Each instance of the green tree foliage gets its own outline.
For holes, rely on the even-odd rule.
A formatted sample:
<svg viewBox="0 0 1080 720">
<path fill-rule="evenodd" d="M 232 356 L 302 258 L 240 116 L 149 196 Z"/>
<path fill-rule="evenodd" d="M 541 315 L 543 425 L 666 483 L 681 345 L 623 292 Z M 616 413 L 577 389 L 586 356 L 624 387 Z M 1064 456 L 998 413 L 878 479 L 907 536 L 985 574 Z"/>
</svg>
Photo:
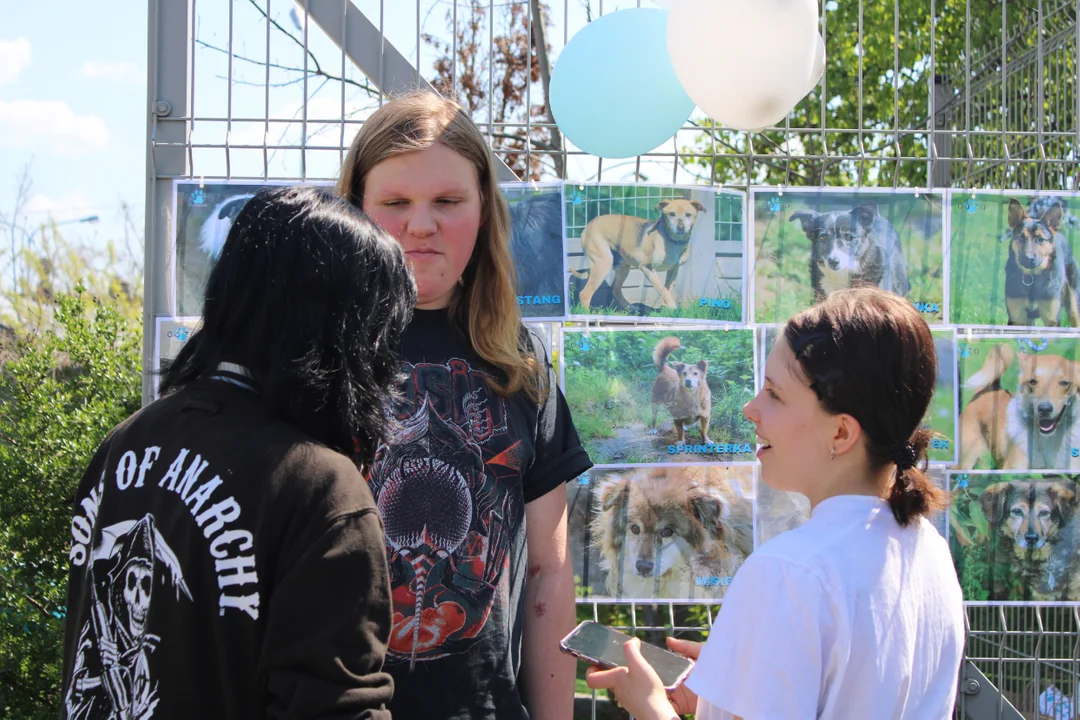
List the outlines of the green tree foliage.
<svg viewBox="0 0 1080 720">
<path fill-rule="evenodd" d="M 977 117 L 967 117 L 964 110 L 965 89 L 995 82 L 1002 72 L 1002 25 L 1008 28 L 1005 59 L 1015 70 L 1025 52 L 1035 50 L 1039 29 L 1034 5 L 996 0 L 937 0 L 931 13 L 931 4 L 918 0 L 873 3 L 862 1 L 824 3 L 824 27 L 827 50 L 826 76 L 790 114 L 790 132 L 736 133 L 705 120 L 700 139 L 683 147 L 685 164 L 707 179 L 728 184 L 760 183 L 800 186 L 872 184 L 926 187 L 929 164 L 913 158 L 929 158 L 930 99 L 937 79 L 945 89 L 935 105 L 939 130 L 991 130 L 1000 133 L 1009 116 L 1000 106 L 990 107 Z M 1062 116 L 1046 115 L 1045 130 L 1075 128 L 1075 101 Z M 975 153 L 982 157 L 1003 158 L 1002 137 L 982 141 Z M 1024 87 L 1010 102 L 1030 106 L 1035 87 Z M 950 157 L 966 156 L 963 137 L 955 138 Z M 954 164 L 953 174 L 964 173 L 964 164 Z M 1027 131 L 1035 128 L 1009 127 L 1010 131 Z"/>
<path fill-rule="evenodd" d="M 141 397 L 140 327 L 127 298 L 94 297 L 80 284 L 69 294 L 50 295 L 48 303 L 34 297 L 35 307 L 47 311 L 48 328 L 35 332 L 18 327 L 6 345 L 7 361 L 0 372 L 0 716 L 12 718 L 55 717 L 58 711 L 62 644 L 72 506 L 75 490 L 95 449 L 114 426 L 140 407 Z"/>
</svg>

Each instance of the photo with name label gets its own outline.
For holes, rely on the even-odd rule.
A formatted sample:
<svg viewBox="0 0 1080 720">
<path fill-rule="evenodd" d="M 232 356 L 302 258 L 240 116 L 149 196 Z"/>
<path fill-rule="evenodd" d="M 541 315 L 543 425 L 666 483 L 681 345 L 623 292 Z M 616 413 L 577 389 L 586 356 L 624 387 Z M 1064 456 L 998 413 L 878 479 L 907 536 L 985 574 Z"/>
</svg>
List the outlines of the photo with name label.
<svg viewBox="0 0 1080 720">
<path fill-rule="evenodd" d="M 665 463 L 733 462 L 753 459 L 755 451 L 753 427 L 743 416 L 742 407 L 753 395 L 755 371 L 754 330 L 741 328 L 714 330 L 669 328 L 660 332 L 610 328 L 590 330 L 574 328 L 564 330 L 562 360 L 563 388 L 581 440 L 595 463 L 626 465 Z"/>
<path fill-rule="evenodd" d="M 654 317 L 744 323 L 744 193 L 700 187 L 566 183 L 564 191 L 566 203 L 566 241 L 570 316 L 580 318 L 606 318 L 624 321 L 632 317 Z"/>
<path fill-rule="evenodd" d="M 526 321 L 562 319 L 566 316 L 565 290 L 566 280 L 564 242 L 564 208 L 562 183 L 506 183 L 499 185 L 509 207 L 511 223 L 511 247 L 517 284 L 519 310 Z"/>
<path fill-rule="evenodd" d="M 1080 470 L 1080 403 L 1077 396 L 1080 379 L 1080 335 L 1062 336 L 1002 335 L 969 337 L 961 331 L 958 335 L 958 356 L 960 391 L 959 467 L 965 469 L 1011 470 Z"/>
<path fill-rule="evenodd" d="M 958 325 L 1028 328 L 1080 327 L 1080 268 L 1076 255 L 1080 248 L 1080 220 L 1074 212 L 1080 212 L 1080 195 L 1065 193 L 968 192 L 956 190 L 950 193 L 950 321 Z"/>
<path fill-rule="evenodd" d="M 1074 603 L 1080 601 L 1080 485 L 1076 474 L 975 472 L 958 472 L 950 476 L 952 495 L 949 516 L 950 547 L 965 601 L 1007 602 Z"/>
<path fill-rule="evenodd" d="M 753 549 L 753 465 L 745 464 L 729 466 L 666 466 L 594 469 L 567 485 L 570 554 L 579 598 L 624 601 L 696 601 L 722 598 L 735 573 Z"/>
<path fill-rule="evenodd" d="M 931 463 L 954 464 L 958 458 L 957 425 L 957 341 L 954 328 L 931 328 L 936 354 L 936 375 L 934 392 L 922 426 L 933 431 L 934 435 L 927 450 L 928 459 Z M 759 387 L 764 383 L 767 358 L 777 335 L 784 325 L 758 325 L 761 341 Z"/>
<path fill-rule="evenodd" d="M 839 289 L 868 285 L 882 288 L 907 298 L 918 308 L 930 325 L 943 325 L 946 319 L 944 249 L 944 196 L 941 192 L 927 193 L 910 190 L 850 189 L 755 189 L 752 193 L 753 322 L 780 323 Z"/>
</svg>

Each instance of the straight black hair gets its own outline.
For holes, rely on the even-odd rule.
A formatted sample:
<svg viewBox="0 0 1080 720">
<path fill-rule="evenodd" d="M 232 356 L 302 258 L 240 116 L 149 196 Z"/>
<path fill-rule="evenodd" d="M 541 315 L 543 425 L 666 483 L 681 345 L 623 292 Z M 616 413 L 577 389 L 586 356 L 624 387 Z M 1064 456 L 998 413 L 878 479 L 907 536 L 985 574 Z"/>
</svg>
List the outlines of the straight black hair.
<svg viewBox="0 0 1080 720">
<path fill-rule="evenodd" d="M 163 374 L 160 391 L 163 395 L 216 372 L 222 361 L 244 366 L 265 400 L 281 417 L 323 443 L 369 468 L 379 443 L 387 440 L 389 417 L 386 410 L 400 376 L 398 355 L 402 333 L 410 320 L 418 294 L 399 244 L 359 209 L 322 188 L 301 186 L 269 189 L 257 193 L 238 214 L 206 285 L 202 323 Z"/>
<path fill-rule="evenodd" d="M 862 427 L 871 466 L 875 470 L 895 462 L 896 470 L 887 502 L 901 527 L 944 506 L 945 493 L 931 483 L 925 473 L 928 447 L 933 433 L 921 426 L 934 391 L 936 375 L 936 352 L 929 327 L 910 301 L 878 288 L 864 287 L 834 292 L 818 304 L 790 319 L 784 330 L 785 337 L 820 404 L 829 414 L 850 414 Z"/>
</svg>

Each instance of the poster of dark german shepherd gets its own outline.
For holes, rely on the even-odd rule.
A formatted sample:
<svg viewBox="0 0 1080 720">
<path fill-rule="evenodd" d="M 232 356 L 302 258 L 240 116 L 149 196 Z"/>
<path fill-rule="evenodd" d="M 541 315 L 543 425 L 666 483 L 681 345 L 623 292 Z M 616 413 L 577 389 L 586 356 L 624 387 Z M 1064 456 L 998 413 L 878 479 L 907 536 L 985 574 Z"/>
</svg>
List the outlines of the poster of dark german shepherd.
<svg viewBox="0 0 1080 720">
<path fill-rule="evenodd" d="M 956 190 L 949 194 L 950 232 L 949 254 L 950 294 L 950 321 L 958 325 L 1027 328 L 1080 328 L 1080 269 L 1075 253 L 1080 242 L 1080 220 L 1073 211 L 1080 211 L 1080 195 L 1065 193 L 1037 193 L 967 192 Z"/>
<path fill-rule="evenodd" d="M 747 328 L 699 329 L 675 327 L 657 331 L 616 328 L 595 329 L 569 328 L 564 331 L 560 366 L 563 377 L 563 389 L 582 443 L 596 464 L 605 465 L 728 463 L 735 461 L 753 461 L 756 450 L 753 426 L 743 415 L 742 406 L 753 397 L 755 370 L 754 330 Z"/>
<path fill-rule="evenodd" d="M 957 472 L 950 475 L 951 503 L 949 511 L 949 541 L 965 601 L 1013 602 L 1022 601 L 1064 604 L 1080 602 L 1080 501 L 1080 488 L 1077 475 L 1042 473 Z"/>
<path fill-rule="evenodd" d="M 566 282 L 564 240 L 564 216 L 563 187 L 561 183 L 503 183 L 500 187 L 509 207 L 511 223 L 511 252 L 514 262 L 519 310 L 526 321 L 560 320 L 566 317 Z"/>
<path fill-rule="evenodd" d="M 943 325 L 946 319 L 944 236 L 944 195 L 940 192 L 928 193 L 915 190 L 828 188 L 784 190 L 756 188 L 751 195 L 753 246 L 752 318 L 755 323 L 780 323 L 835 291 L 855 286 L 876 286 L 910 299 L 930 325 Z"/>
</svg>

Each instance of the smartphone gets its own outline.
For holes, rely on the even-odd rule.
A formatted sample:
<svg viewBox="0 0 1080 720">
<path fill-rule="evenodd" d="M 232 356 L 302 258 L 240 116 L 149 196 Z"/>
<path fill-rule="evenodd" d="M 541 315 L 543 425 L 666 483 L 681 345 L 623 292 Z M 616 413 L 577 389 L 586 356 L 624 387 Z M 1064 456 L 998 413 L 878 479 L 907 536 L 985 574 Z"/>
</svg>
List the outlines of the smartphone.
<svg viewBox="0 0 1080 720">
<path fill-rule="evenodd" d="M 560 642 L 560 649 L 564 652 L 580 658 L 592 664 L 606 668 L 621 666 L 626 664 L 623 646 L 632 637 L 592 621 L 586 621 L 581 623 Z M 640 647 L 641 654 L 656 672 L 667 690 L 673 690 L 681 684 L 695 664 L 689 659 L 652 644 L 643 642 Z"/>
</svg>

